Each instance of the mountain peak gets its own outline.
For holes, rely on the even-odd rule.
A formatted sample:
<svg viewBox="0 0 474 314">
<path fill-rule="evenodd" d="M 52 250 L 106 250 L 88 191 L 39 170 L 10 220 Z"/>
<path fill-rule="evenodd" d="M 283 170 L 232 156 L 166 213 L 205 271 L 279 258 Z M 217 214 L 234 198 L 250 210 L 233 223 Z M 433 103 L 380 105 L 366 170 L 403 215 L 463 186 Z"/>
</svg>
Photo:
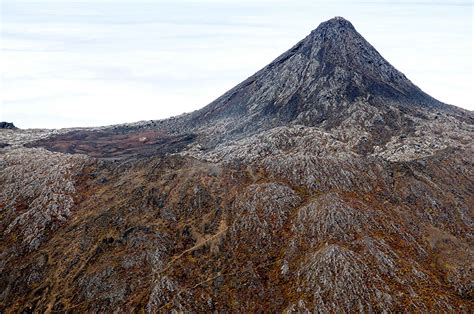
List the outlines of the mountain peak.
<svg viewBox="0 0 474 314">
<path fill-rule="evenodd" d="M 404 75 L 383 58 L 377 50 L 358 33 L 352 23 L 342 17 L 335 17 L 322 23 L 306 37 L 265 67 L 238 85 L 204 108 L 191 114 L 182 127 L 193 125 L 209 130 L 212 125 L 214 131 L 209 134 L 212 140 L 218 142 L 226 138 L 240 137 L 277 126 L 292 124 L 330 128 L 338 127 L 356 111 L 378 111 L 382 110 L 391 111 L 392 107 L 413 112 L 426 108 L 436 107 L 441 110 L 451 110 L 446 106 L 423 92 Z M 401 131 L 394 126 L 384 139 Z M 228 131 L 222 133 L 222 127 Z M 370 131 L 376 136 L 377 131 Z"/>
<path fill-rule="evenodd" d="M 296 55 L 304 56 L 307 65 L 299 63 L 300 67 L 297 69 L 293 68 L 293 71 L 302 71 L 309 64 L 317 62 L 319 70 L 328 70 L 323 73 L 316 74 L 319 76 L 328 74 L 327 71 L 332 72 L 335 68 L 342 69 L 351 73 L 360 75 L 367 79 L 373 80 L 379 83 L 391 85 L 397 89 L 406 91 L 415 88 L 413 84 L 400 72 L 382 57 L 376 49 L 359 34 L 351 22 L 339 16 L 323 22 L 306 37 L 291 49 L 275 60 L 269 67 L 272 68 L 275 64 L 279 64 L 283 61 L 294 59 Z"/>
<path fill-rule="evenodd" d="M 346 29 L 355 30 L 355 29 L 351 22 L 342 17 L 338 16 L 335 17 L 322 23 L 312 32 L 324 32 L 330 30 L 340 31 Z"/>
<path fill-rule="evenodd" d="M 319 61 L 332 63 L 332 64 L 360 72 L 366 73 L 375 71 L 378 79 L 383 79 L 379 70 L 380 66 L 385 70 L 389 70 L 397 76 L 404 77 L 380 55 L 376 49 L 359 34 L 351 22 L 341 17 L 335 17 L 331 19 L 323 22 L 304 39 L 307 45 L 314 47 L 314 50 L 320 51 L 318 56 Z"/>
</svg>

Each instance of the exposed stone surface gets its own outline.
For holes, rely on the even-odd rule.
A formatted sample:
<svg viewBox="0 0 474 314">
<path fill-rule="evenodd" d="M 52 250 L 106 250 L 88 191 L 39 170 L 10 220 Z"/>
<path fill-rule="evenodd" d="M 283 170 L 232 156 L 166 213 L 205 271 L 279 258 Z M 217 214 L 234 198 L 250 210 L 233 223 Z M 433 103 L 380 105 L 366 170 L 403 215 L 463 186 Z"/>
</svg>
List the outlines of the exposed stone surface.
<svg viewBox="0 0 474 314">
<path fill-rule="evenodd" d="M 88 157 L 77 155 L 68 155 L 50 152 L 44 149 L 34 149 L 20 148 L 5 152 L 2 156 L 0 174 L 0 179 L 2 186 L 0 193 L 0 202 L 3 206 L 2 225 L 6 227 L 4 236 L 7 237 L 10 233 L 15 232 L 17 239 L 21 238 L 22 243 L 26 245 L 29 250 L 37 249 L 43 240 L 46 230 L 55 231 L 60 225 L 65 223 L 71 214 L 71 210 L 74 204 L 73 197 L 76 192 L 74 184 L 74 177 L 80 173 Z"/>
<path fill-rule="evenodd" d="M 9 122 L 5 122 L 4 121 L 0 122 L 0 129 L 16 129 L 16 128 L 13 123 Z"/>
<path fill-rule="evenodd" d="M 0 129 L 0 312 L 283 312 L 470 312 L 474 305 L 473 267 L 474 153 L 474 114 L 439 102 L 424 93 L 379 55 L 345 19 L 336 18 L 321 24 L 315 31 L 275 61 L 201 110 L 169 119 L 86 129 L 38 130 Z"/>
</svg>

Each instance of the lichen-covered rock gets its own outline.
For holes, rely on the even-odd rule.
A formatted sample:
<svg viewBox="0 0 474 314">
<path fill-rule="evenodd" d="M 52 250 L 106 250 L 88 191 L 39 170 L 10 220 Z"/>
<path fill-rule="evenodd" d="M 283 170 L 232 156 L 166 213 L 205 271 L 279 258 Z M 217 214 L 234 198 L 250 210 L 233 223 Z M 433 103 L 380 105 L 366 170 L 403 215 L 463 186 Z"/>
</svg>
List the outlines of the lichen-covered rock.
<svg viewBox="0 0 474 314">
<path fill-rule="evenodd" d="M 337 245 L 329 245 L 310 255 L 301 267 L 298 273 L 301 289 L 309 296 L 313 311 L 322 313 L 334 311 L 343 312 L 372 312 L 385 311 L 393 309 L 393 304 L 397 302 L 392 295 L 389 287 L 385 285 L 380 273 L 370 269 L 360 255 L 352 251 Z"/>
<path fill-rule="evenodd" d="M 381 219 L 380 214 L 364 205 L 360 203 L 348 204 L 336 193 L 331 192 L 314 199 L 308 204 L 300 208 L 294 223 L 293 228 L 297 241 L 307 242 L 311 246 L 318 246 L 326 241 L 333 242 L 343 242 L 352 241 L 364 234 L 369 234 L 376 231 L 382 231 L 385 226 L 381 225 Z"/>
<path fill-rule="evenodd" d="M 48 229 L 54 231 L 60 225 L 65 223 L 70 216 L 74 205 L 75 183 L 76 177 L 81 171 L 87 161 L 87 157 L 78 155 L 66 155 L 59 153 L 53 153 L 43 149 L 32 149 L 22 148 L 20 149 L 10 150 L 0 155 L 0 204 L 3 204 L 1 209 L 5 218 L 1 223 L 6 227 L 4 231 L 6 236 L 15 231 L 17 237 L 21 238 L 23 243 L 31 250 L 36 249 L 42 242 Z"/>
<path fill-rule="evenodd" d="M 239 195 L 230 214 L 234 221 L 229 231 L 231 237 L 236 246 L 241 246 L 246 250 L 257 250 L 271 247 L 278 244 L 279 239 L 279 234 L 286 223 L 292 211 L 301 201 L 300 197 L 288 186 L 273 183 L 267 184 L 250 185 L 245 191 Z"/>
</svg>

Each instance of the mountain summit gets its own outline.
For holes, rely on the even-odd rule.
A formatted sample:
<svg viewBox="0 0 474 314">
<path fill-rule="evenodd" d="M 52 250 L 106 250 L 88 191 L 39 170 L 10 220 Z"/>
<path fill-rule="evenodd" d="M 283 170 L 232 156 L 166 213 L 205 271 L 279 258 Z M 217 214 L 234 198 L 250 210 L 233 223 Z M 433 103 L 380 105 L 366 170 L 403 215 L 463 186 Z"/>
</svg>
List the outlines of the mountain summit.
<svg viewBox="0 0 474 314">
<path fill-rule="evenodd" d="M 420 110 L 435 109 L 463 116 L 459 111 L 434 99 L 423 92 L 384 59 L 355 29 L 350 22 L 339 16 L 323 23 L 309 35 L 260 71 L 229 91 L 212 103 L 182 120 L 185 126 L 191 125 L 211 132 L 210 142 L 216 142 L 234 137 L 246 136 L 256 131 L 289 124 L 300 124 L 308 126 L 319 126 L 325 129 L 331 129 L 338 126 L 357 112 L 376 112 L 390 118 L 386 122 L 386 137 L 405 132 L 406 128 L 400 125 L 404 121 L 395 121 L 391 118 L 403 119 L 400 115 L 401 111 L 416 116 Z M 374 130 L 375 135 L 379 136 L 379 130 Z"/>
<path fill-rule="evenodd" d="M 154 120 L 96 128 L 49 130 L 0 129 L 0 312 L 304 312 L 333 313 L 412 312 L 470 312 L 474 307 L 473 266 L 474 256 L 474 116 L 472 112 L 442 103 L 424 93 L 391 65 L 344 18 L 337 17 L 323 23 L 287 52 L 204 108 L 191 113 L 159 121 Z"/>
</svg>

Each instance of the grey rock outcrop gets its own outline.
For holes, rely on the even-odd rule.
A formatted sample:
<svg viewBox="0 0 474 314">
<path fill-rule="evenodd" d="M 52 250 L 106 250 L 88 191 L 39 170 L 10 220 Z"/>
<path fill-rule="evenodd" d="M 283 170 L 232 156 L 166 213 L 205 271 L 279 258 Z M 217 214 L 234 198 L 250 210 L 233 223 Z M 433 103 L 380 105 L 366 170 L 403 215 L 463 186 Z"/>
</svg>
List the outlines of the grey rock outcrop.
<svg viewBox="0 0 474 314">
<path fill-rule="evenodd" d="M 16 129 L 16 128 L 13 123 L 9 122 L 1 121 L 0 124 L 0 129 Z"/>
</svg>

